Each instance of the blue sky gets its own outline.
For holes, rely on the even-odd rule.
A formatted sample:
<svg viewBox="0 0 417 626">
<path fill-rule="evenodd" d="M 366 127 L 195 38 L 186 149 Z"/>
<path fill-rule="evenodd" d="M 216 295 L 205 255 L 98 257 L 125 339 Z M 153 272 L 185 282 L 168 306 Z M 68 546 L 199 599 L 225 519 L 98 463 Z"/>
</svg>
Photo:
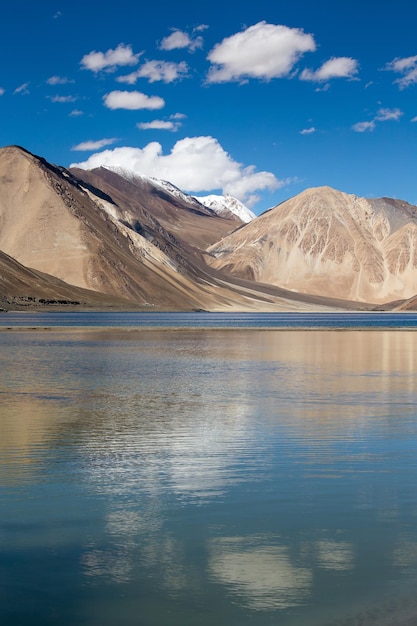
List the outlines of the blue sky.
<svg viewBox="0 0 417 626">
<path fill-rule="evenodd" d="M 237 196 L 258 213 L 312 186 L 326 185 L 365 197 L 397 197 L 417 205 L 416 171 L 417 107 L 417 4 L 410 0 L 391 2 L 310 0 L 239 2 L 153 2 L 74 0 L 70 3 L 52 0 L 24 1 L 2 7 L 0 89 L 0 145 L 18 144 L 56 164 L 120 165 L 173 182 L 185 191 L 199 195 L 224 192 Z"/>
</svg>

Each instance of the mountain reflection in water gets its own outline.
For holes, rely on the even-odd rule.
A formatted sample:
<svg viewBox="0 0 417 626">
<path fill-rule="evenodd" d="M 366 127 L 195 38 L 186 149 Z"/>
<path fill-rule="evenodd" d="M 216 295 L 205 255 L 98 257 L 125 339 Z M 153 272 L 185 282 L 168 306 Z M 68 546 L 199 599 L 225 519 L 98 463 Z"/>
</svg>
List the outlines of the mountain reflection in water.
<svg viewBox="0 0 417 626">
<path fill-rule="evenodd" d="M 413 594 L 417 580 L 416 413 L 417 334 L 413 332 L 224 330 L 67 330 L 0 333 L 0 535 L 4 549 L 0 567 L 5 584 L 0 592 L 2 623 L 50 625 L 55 623 L 178 625 L 244 624 L 294 626 L 411 623 L 417 613 Z"/>
</svg>

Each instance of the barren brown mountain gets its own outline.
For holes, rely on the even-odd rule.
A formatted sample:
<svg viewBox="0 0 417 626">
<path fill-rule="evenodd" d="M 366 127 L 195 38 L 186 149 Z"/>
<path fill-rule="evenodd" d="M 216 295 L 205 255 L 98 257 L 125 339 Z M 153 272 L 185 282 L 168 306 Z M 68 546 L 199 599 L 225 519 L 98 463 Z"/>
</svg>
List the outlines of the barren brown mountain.
<svg viewBox="0 0 417 626">
<path fill-rule="evenodd" d="M 387 199 L 369 200 L 340 192 L 328 187 L 310 189 L 279 205 L 209 248 L 208 262 L 222 271 L 235 276 L 279 286 L 296 292 L 379 304 L 413 297 L 417 291 L 417 208 L 402 201 Z"/>
<path fill-rule="evenodd" d="M 84 170 L 72 167 L 69 172 L 82 181 L 101 190 L 111 197 L 117 205 L 124 208 L 130 219 L 135 219 L 155 230 L 162 227 L 164 231 L 181 243 L 182 249 L 191 245 L 199 249 L 204 249 L 240 227 L 244 223 L 237 217 L 230 213 L 226 216 L 220 216 L 190 196 L 183 194 L 173 186 L 168 184 L 165 188 L 148 177 L 143 177 L 131 174 L 127 177 L 103 166 L 92 170 Z M 170 194 L 170 188 L 175 192 Z"/>
<path fill-rule="evenodd" d="M 188 204 L 180 199 L 173 201 L 161 191 L 127 181 L 109 170 L 90 173 L 76 172 L 78 178 L 63 168 L 55 166 L 21 148 L 13 146 L 0 149 L 0 250 L 23 266 L 51 276 L 72 286 L 131 301 L 138 306 L 151 306 L 173 310 L 205 309 L 214 310 L 296 310 L 321 308 L 342 305 L 319 297 L 300 296 L 276 287 L 254 283 L 225 275 L 205 263 L 202 248 L 228 233 L 242 223 L 234 216 L 220 217 L 195 201 Z M 30 298 L 35 296 L 29 289 Z"/>
<path fill-rule="evenodd" d="M 189 261 L 188 254 L 183 255 L 181 245 L 150 215 L 145 215 L 145 211 L 138 212 L 137 207 L 120 206 L 100 190 L 82 185 L 65 170 L 49 164 L 45 161 L 17 147 L 9 147 L 0 150 L 0 214 L 1 218 L 0 249 L 23 265 L 52 275 L 72 285 L 161 307 L 187 309 L 210 304 L 213 297 L 211 285 L 198 284 L 193 275 L 198 271 Z M 224 297 L 227 303 L 227 289 L 219 289 L 219 302 Z"/>
<path fill-rule="evenodd" d="M 30 307 L 64 307 L 115 308 L 131 308 L 132 304 L 127 300 L 72 286 L 54 277 L 23 266 L 13 259 L 0 251 L 0 310 L 23 309 Z"/>
</svg>

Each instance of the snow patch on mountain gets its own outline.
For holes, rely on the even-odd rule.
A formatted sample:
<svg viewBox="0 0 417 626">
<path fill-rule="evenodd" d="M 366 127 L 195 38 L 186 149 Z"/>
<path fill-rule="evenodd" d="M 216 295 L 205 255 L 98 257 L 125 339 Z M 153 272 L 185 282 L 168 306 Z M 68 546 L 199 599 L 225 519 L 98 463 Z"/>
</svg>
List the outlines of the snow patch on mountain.
<svg viewBox="0 0 417 626">
<path fill-rule="evenodd" d="M 253 212 L 249 210 L 246 206 L 235 197 L 228 195 L 209 195 L 201 197 L 187 194 L 182 191 L 171 182 L 146 175 L 137 173 L 131 170 L 117 166 L 107 166 L 106 164 L 105 168 L 121 176 L 127 180 L 134 182 L 139 180 L 148 182 L 153 185 L 158 187 L 167 193 L 181 200 L 198 208 L 202 206 L 216 214 L 222 217 L 226 217 L 231 214 L 238 217 L 242 222 L 247 223 L 251 222 L 256 216 Z"/>
<path fill-rule="evenodd" d="M 232 213 L 241 219 L 245 223 L 249 223 L 257 216 L 251 211 L 241 202 L 235 197 L 228 195 L 212 195 L 214 194 L 202 197 L 196 196 L 195 198 L 203 205 L 220 215 L 224 215 L 228 213 Z"/>
<path fill-rule="evenodd" d="M 177 187 L 168 181 L 142 174 L 137 173 L 131 170 L 117 166 L 107 166 L 106 164 L 105 169 L 113 172 L 134 183 L 136 181 L 146 181 L 153 185 L 158 187 L 167 193 L 189 204 L 193 205 L 197 208 L 201 207 L 202 204 L 194 197 L 183 192 Z"/>
</svg>

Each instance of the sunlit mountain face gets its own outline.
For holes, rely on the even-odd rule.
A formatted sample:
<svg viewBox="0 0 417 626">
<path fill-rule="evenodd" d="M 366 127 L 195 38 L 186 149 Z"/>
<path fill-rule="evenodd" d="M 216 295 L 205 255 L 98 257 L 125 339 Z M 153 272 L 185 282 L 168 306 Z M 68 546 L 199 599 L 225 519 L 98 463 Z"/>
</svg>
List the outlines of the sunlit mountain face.
<svg viewBox="0 0 417 626">
<path fill-rule="evenodd" d="M 8 267 L 0 279 L 3 304 L 29 306 L 42 300 L 71 306 L 72 301 L 83 304 L 146 307 L 169 310 L 227 310 L 262 311 L 373 308 L 413 308 L 417 275 L 417 208 L 405 202 L 388 198 L 369 200 L 324 187 L 309 189 L 257 217 L 232 196 L 192 197 L 166 181 L 136 174 L 120 168 L 100 167 L 93 170 L 75 169 L 69 170 L 53 165 L 21 148 L 14 146 L 0 149 L 0 252 L 4 253 L 2 264 Z"/>
</svg>

